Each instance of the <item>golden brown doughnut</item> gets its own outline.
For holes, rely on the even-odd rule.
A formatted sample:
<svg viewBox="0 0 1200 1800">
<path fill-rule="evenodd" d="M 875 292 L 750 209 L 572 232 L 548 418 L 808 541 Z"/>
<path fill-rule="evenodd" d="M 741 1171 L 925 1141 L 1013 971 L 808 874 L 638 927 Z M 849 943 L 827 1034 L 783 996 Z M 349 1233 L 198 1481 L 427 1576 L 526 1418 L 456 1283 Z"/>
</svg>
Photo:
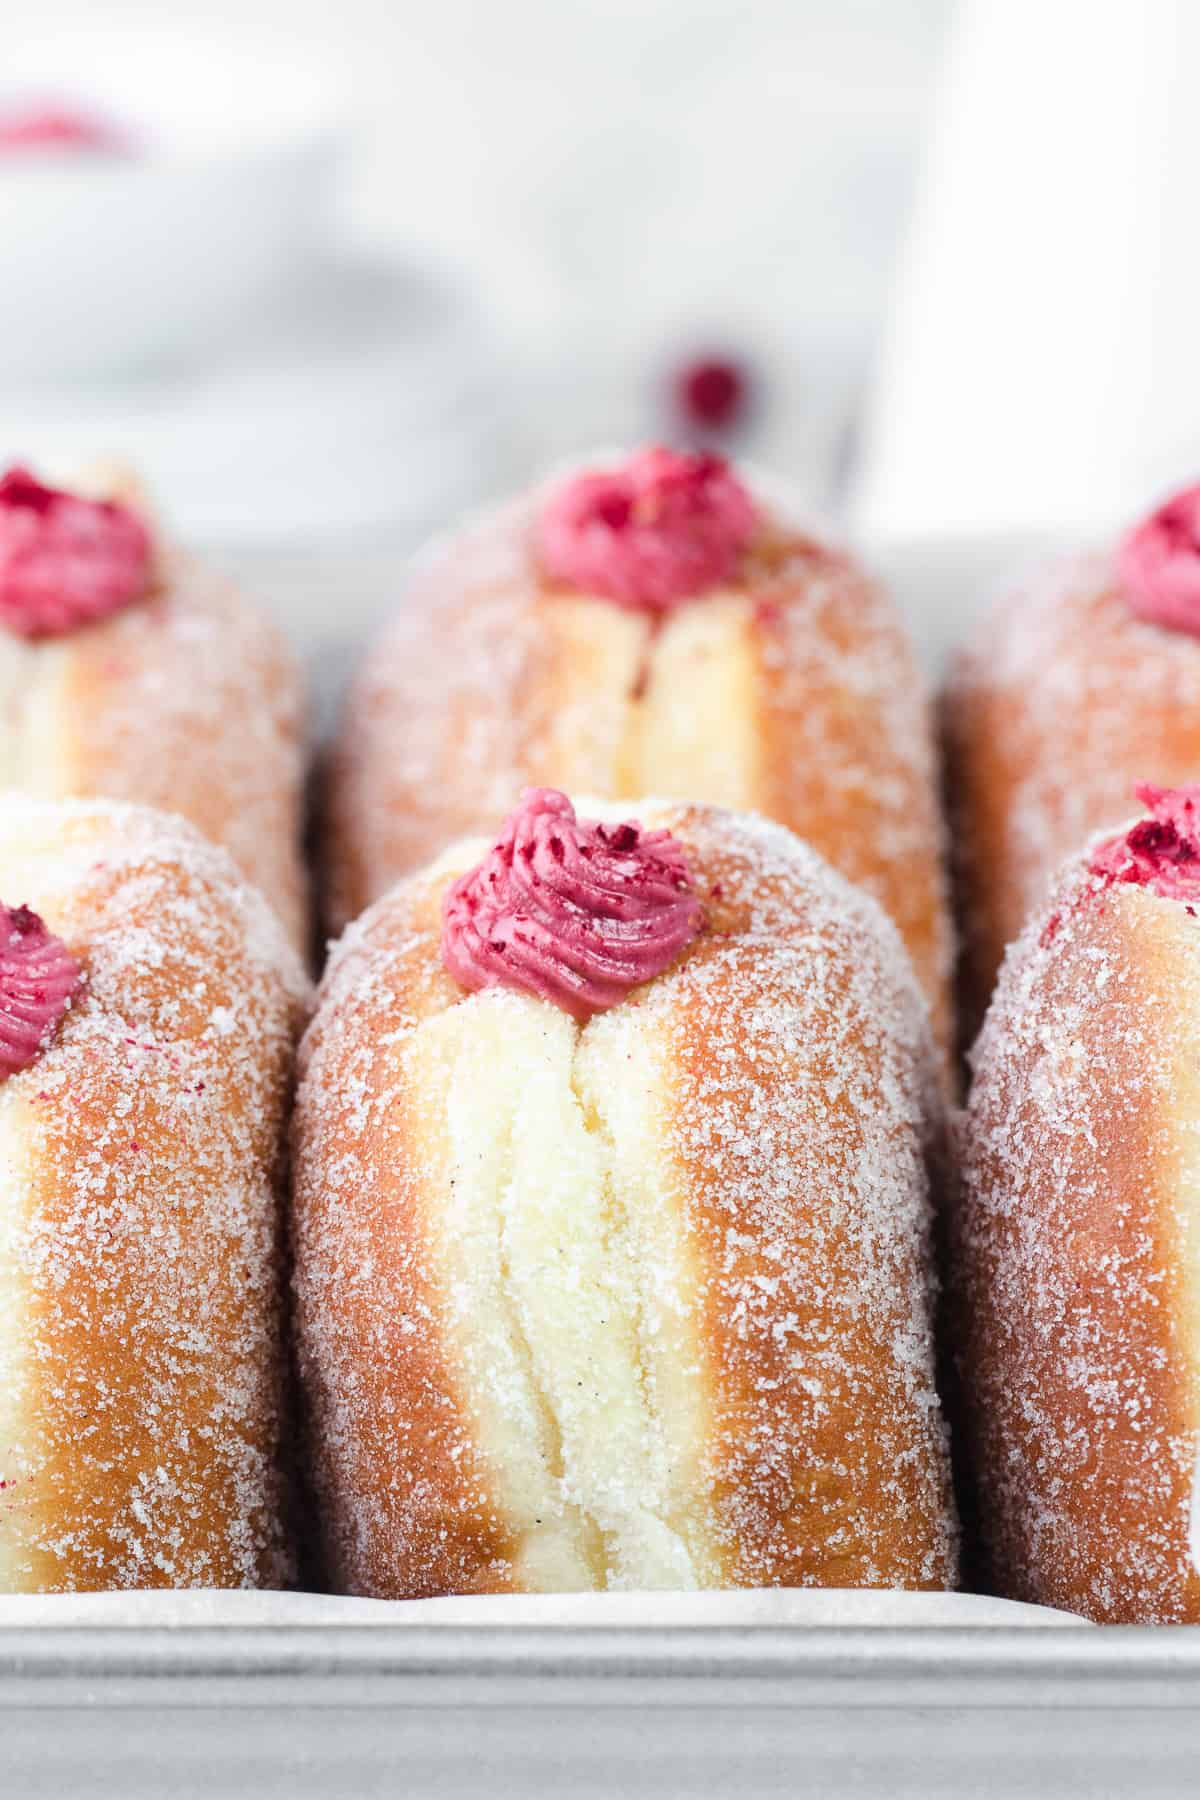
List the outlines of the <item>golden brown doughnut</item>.
<svg viewBox="0 0 1200 1800">
<path fill-rule="evenodd" d="M 1117 1623 L 1200 1622 L 1200 903 L 1197 788 L 1145 792 L 1155 814 L 1071 862 L 1009 953 L 973 1056 L 974 1081 L 961 1134 L 964 1192 L 956 1217 L 956 1313 L 963 1384 L 981 1517 L 999 1593 Z"/>
<path fill-rule="evenodd" d="M 295 945 L 307 948 L 307 882 L 300 854 L 304 767 L 302 678 L 279 629 L 224 579 L 150 523 L 153 550 L 145 596 L 77 628 L 52 635 L 24 636 L 0 623 L 0 787 L 13 787 L 45 799 L 104 797 L 141 803 L 180 813 L 228 852 L 277 909 Z M 148 503 L 127 477 L 107 472 L 99 478 L 73 483 L 70 493 L 111 496 L 149 521 Z"/>
<path fill-rule="evenodd" d="M 587 803 L 620 846 L 622 818 L 669 829 L 686 855 L 705 925 L 670 968 L 581 1025 L 555 1003 L 500 986 L 466 995 L 438 956 L 444 896 L 487 846 L 462 842 L 372 906 L 336 946 L 302 1050 L 293 1142 L 296 1325 L 323 1531 L 338 1589 L 387 1596 L 577 1589 L 789 1585 L 948 1587 L 956 1577 L 956 1536 L 932 1357 L 927 1154 L 939 1103 L 924 1006 L 896 932 L 877 907 L 780 826 L 702 806 Z"/>
<path fill-rule="evenodd" d="M 1063 559 L 1043 569 L 990 610 L 952 668 L 943 706 L 953 854 L 964 965 L 964 1036 L 968 1043 L 978 1028 L 1005 951 L 1045 892 L 1063 858 L 1128 815 L 1133 782 L 1140 779 L 1171 787 L 1200 778 L 1200 641 L 1163 588 L 1163 570 L 1147 566 L 1146 535 L 1161 535 L 1174 507 L 1191 499 L 1185 493 L 1109 549 Z"/>
<path fill-rule="evenodd" d="M 36 1060 L 0 1082 L 0 1591 L 280 1585 L 288 1574 L 279 1461 L 281 1421 L 281 1148 L 292 1048 L 307 984 L 273 914 L 222 853 L 178 819 L 111 802 L 48 803 L 10 794 L 0 798 L 0 893 L 33 909 L 82 967 L 83 981 Z M 9 997 L 0 979 L 0 1027 L 8 1017 Z"/>
<path fill-rule="evenodd" d="M 891 598 L 849 555 L 797 528 L 783 504 L 762 493 L 753 537 L 728 578 L 698 596 L 653 613 L 570 588 L 545 574 L 535 540 L 538 520 L 557 488 L 551 483 L 431 549 L 412 571 L 400 610 L 368 653 L 347 700 L 329 764 L 325 843 L 329 919 L 335 930 L 460 834 L 488 832 L 525 785 L 545 785 L 618 799 L 650 793 L 763 812 L 787 825 L 884 906 L 901 929 L 942 1036 L 948 1035 L 949 939 L 941 865 L 941 828 L 923 686 Z"/>
</svg>

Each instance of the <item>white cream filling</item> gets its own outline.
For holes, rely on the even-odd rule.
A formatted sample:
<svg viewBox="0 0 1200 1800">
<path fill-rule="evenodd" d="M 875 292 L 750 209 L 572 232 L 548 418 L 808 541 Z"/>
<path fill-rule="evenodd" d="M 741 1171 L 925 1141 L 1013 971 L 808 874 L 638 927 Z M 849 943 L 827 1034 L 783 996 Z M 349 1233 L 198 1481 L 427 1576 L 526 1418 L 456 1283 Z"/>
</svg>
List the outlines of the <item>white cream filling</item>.
<svg viewBox="0 0 1200 1800">
<path fill-rule="evenodd" d="M 635 799 L 648 792 L 670 799 L 703 799 L 709 804 L 744 810 L 762 804 L 762 709 L 748 602 L 740 597 L 716 595 L 668 616 L 651 645 L 644 694 L 632 700 L 626 739 L 613 793 Z"/>
<path fill-rule="evenodd" d="M 661 1079 L 650 1037 L 614 1012 L 581 1029 L 554 1005 L 495 990 L 472 998 L 421 1025 L 409 1052 L 424 1115 L 439 1138 L 429 1172 L 431 1209 L 467 1410 L 505 1511 L 519 1533 L 518 1578 L 525 1587 L 695 1587 L 707 1574 L 699 1531 L 685 1515 L 703 1431 L 702 1366 L 695 1335 L 694 1296 L 680 1213 L 660 1145 Z"/>
<path fill-rule="evenodd" d="M 72 792 L 69 763 L 70 745 L 62 693 L 70 651 L 65 644 L 27 641 L 10 632 L 0 631 L 0 789 L 15 788 L 41 797 L 56 798 Z"/>
<path fill-rule="evenodd" d="M 594 598 L 561 601 L 556 610 L 556 632 L 565 648 L 550 730 L 537 747 L 534 760 L 543 778 L 572 792 L 603 791 L 617 798 L 638 799 L 646 793 L 743 809 L 760 804 L 762 788 L 761 699 L 750 602 L 737 594 L 714 594 L 665 616 L 653 630 L 644 616 Z"/>
</svg>

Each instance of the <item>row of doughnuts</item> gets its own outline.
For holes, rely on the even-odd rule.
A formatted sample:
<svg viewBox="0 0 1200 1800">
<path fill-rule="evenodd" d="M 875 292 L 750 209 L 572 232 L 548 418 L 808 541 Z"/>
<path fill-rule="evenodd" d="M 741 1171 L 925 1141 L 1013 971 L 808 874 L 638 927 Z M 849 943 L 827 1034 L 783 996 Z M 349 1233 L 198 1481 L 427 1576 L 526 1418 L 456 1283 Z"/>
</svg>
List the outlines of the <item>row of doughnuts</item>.
<svg viewBox="0 0 1200 1800">
<path fill-rule="evenodd" d="M 667 803 L 577 811 L 558 791 L 529 790 L 495 843 L 465 841 L 368 910 L 336 947 L 301 1048 L 290 1140 L 295 1342 L 308 1419 L 304 1441 L 331 1583 L 341 1591 L 397 1597 L 452 1592 L 782 1585 L 947 1587 L 956 1579 L 957 1535 L 934 1367 L 930 1200 L 941 1094 L 925 1005 L 896 932 L 879 908 L 780 826 L 718 809 Z M 281 1584 L 292 1578 L 286 1471 L 301 1460 L 285 1384 L 283 1172 L 295 1035 L 313 1005 L 299 960 L 269 908 L 226 855 L 176 817 L 107 800 L 54 802 L 0 795 L 0 881 L 25 898 L 0 921 L 0 1591 Z"/>
<path fill-rule="evenodd" d="M 911 681 L 892 697 L 887 658 L 907 653 L 882 600 L 845 558 L 772 530 L 737 478 L 715 463 L 654 453 L 635 462 L 630 569 L 592 600 L 572 596 L 566 566 L 589 532 L 572 493 L 542 549 L 561 589 L 544 607 L 544 653 L 576 691 L 571 707 L 586 740 L 594 670 L 597 713 L 613 717 L 612 762 L 591 761 L 602 796 L 579 814 L 560 790 L 531 787 L 494 843 L 468 844 L 398 886 L 374 868 L 383 895 L 341 938 L 301 1048 L 290 1147 L 296 1350 L 308 1421 L 305 1452 L 333 1583 L 367 1593 L 802 1583 L 943 1586 L 954 1583 L 958 1545 L 932 1348 L 931 1173 L 940 1133 L 938 1081 L 924 998 L 885 914 L 784 829 L 703 804 L 642 803 L 617 779 L 639 733 L 687 769 L 669 720 L 707 665 L 712 698 L 750 704 L 731 800 L 774 792 L 798 705 L 785 615 L 798 606 L 854 618 L 828 763 L 862 821 L 847 859 L 886 885 L 904 855 L 928 980 L 947 975 L 929 744 L 920 734 L 891 779 L 874 746 L 920 713 Z M 153 771 L 144 799 L 187 813 L 237 861 L 161 814 L 96 798 L 65 800 L 66 778 L 10 805 L 0 1003 L 13 1028 L 2 1098 L 11 1115 L 1 1267 L 7 1275 L 0 1582 L 13 1588 L 270 1583 L 289 1578 L 284 1466 L 297 1447 L 283 1380 L 283 1160 L 293 1033 L 309 1004 L 272 868 L 296 868 L 297 744 L 294 672 L 248 667 L 249 622 L 222 618 L 215 585 L 205 663 L 183 576 L 136 495 L 66 493 L 14 470 L 0 496 L 0 598 L 27 683 L 53 691 L 64 660 L 109 691 L 122 780 L 98 765 L 77 781 L 122 795 Z M 254 783 L 225 766 L 224 737 L 242 731 L 240 679 L 279 687 Z M 528 772 L 514 759 L 498 772 L 504 806 L 464 790 L 462 819 L 494 834 Z M 332 796 L 334 893 L 346 891 L 357 808 L 339 803 L 337 758 Z M 492 744 L 519 692 L 542 710 L 535 658 L 474 726 Z M 677 641 L 695 588 L 712 599 L 717 641 Z M 400 827 L 428 793 L 411 771 L 383 855 L 406 854 Z M 438 648 L 447 709 L 473 633 Z M 209 729 L 169 743 L 178 708 L 210 707 Z M 509 599 L 509 666 L 530 637 L 516 588 Z M 268 890 L 286 928 L 278 931 L 245 876 Z M 435 819 L 415 853 L 440 849 L 448 830 Z M 879 729 L 851 731 L 854 696 Z M 187 668 L 168 648 L 193 638 L 197 653 Z"/>
<path fill-rule="evenodd" d="M 351 696 L 325 779 L 325 859 L 332 916 L 345 925 L 301 1049 L 292 1141 L 296 1330 L 313 1476 L 334 1580 L 351 1591 L 391 1594 L 614 1585 L 946 1585 L 955 1579 L 955 1529 L 933 1365 L 930 1205 L 940 1173 L 950 970 L 933 747 L 911 657 L 885 597 L 848 556 L 796 529 L 778 502 L 715 460 L 654 451 L 554 483 L 428 555 Z M 281 1502 L 265 1498 L 286 1436 L 279 1368 L 279 1148 L 302 973 L 238 900 L 233 982 L 270 990 L 258 1010 L 225 1000 L 193 871 L 211 852 L 140 813 L 25 804 L 12 833 L 52 839 L 48 867 L 14 860 L 28 902 L 10 913 L 11 957 L 36 956 L 62 953 L 79 977 L 13 1053 L 13 1156 L 24 1171 L 53 1165 L 54 1198 L 33 1181 L 8 1220 L 14 1294 L 12 1478 L 0 1468 L 0 1586 L 279 1579 L 285 1553 Z M 1084 945 L 1085 989 L 1057 1037 L 1012 1008 L 1028 935 L 1011 957 L 956 1139 L 965 1190 L 947 1209 L 949 1318 L 988 1547 L 1007 1590 L 1106 1617 L 1200 1617 L 1188 1528 L 1200 1339 L 1189 1334 L 1187 1205 L 1161 1142 L 1136 1223 L 1126 1134 L 1103 1138 L 1107 1085 L 1094 1069 L 1060 1122 L 1110 1158 L 1085 1189 L 1060 1145 L 1046 1192 L 1030 1177 L 1048 1130 L 1038 1106 L 1103 1023 L 1113 946 Z M 243 896 L 257 879 L 300 940 L 298 683 L 262 624 L 188 619 L 189 580 L 135 497 L 67 495 L 16 471 L 0 487 L 0 611 L 16 643 L 22 759 L 54 720 L 66 674 L 108 694 L 120 770 L 41 790 L 126 793 L 153 772 L 160 785 L 138 797 L 186 813 L 237 858 L 212 879 Z M 1013 871 L 988 831 L 1040 769 L 1030 735 L 1000 772 L 1006 716 L 1063 718 L 1064 705 L 1035 697 L 1037 662 L 990 652 L 963 663 L 947 704 L 955 835 L 974 944 Z M 1155 792 L 1152 828 L 1175 836 L 1148 876 L 1140 826 L 1092 852 L 1036 940 L 1051 968 L 1135 888 L 1142 908 L 1187 916 L 1185 801 Z M 1133 622 L 1125 653 L 1172 659 L 1189 568 L 1167 508 L 1093 576 L 1097 611 Z M 84 868 L 125 867 L 130 832 L 198 929 L 184 1005 L 179 920 L 139 921 L 116 987 L 91 973 L 107 924 Z M 1071 1278 L 1117 1290 L 1136 1243 L 1151 1242 L 1138 1292 L 1158 1304 L 1140 1341 L 1162 1378 L 1121 1388 L 1122 1343 L 1074 1317 Z M 42 1377 L 105 1316 L 147 1351 L 158 1389 L 121 1388 L 119 1356 L 92 1378 L 98 1443 Z M 189 1158 L 222 1134 L 190 1058 L 216 1056 L 259 1137 L 227 1132 L 214 1238 L 180 1229 Z M 88 1111 L 66 1066 L 89 1025 L 112 1118 L 66 1151 L 57 1125 L 28 1145 L 44 1091 Z M 164 1308 L 89 1280 L 90 1258 L 132 1224 L 163 1253 Z M 221 1416 L 230 1485 L 197 1494 L 204 1397 Z M 159 1083 L 143 1129 L 107 1060 L 145 1056 Z M 231 1280 L 228 1343 L 215 1326 L 180 1350 L 190 1283 L 219 1311 Z M 1111 817 L 1061 809 L 1041 826 L 1058 859 Z M 1054 1302 L 1030 1325 L 1039 1231 L 1055 1234 Z M 170 1413 L 180 1440 L 151 1476 L 145 1419 Z M 1153 1087 L 1140 1050 L 1127 1074 L 1157 1127 L 1172 1084 Z M 1142 1421 L 1111 1468 L 1113 1393 Z M 247 682 L 267 701 L 225 758 Z M 68 1315 L 47 1304 L 62 1264 L 80 1283 Z M 1077 1326 L 1082 1337 L 1057 1389 L 1046 1368 Z M 1063 632 L 1060 655 L 1087 664 L 1087 634 Z M 1069 1393 L 1072 1429 L 1054 1435 L 1053 1395 Z M 1122 1533 L 1135 1580 L 1110 1568 Z M 91 830 L 112 847 L 67 854 Z M 61 1524 L 76 1474 L 83 1511 Z M 134 975 L 155 968 L 154 1010 Z M 272 1055 L 255 1058 L 264 1005 Z M 559 788 L 598 794 L 578 812 Z"/>
<path fill-rule="evenodd" d="M 952 829 L 963 938 L 962 1019 L 973 1079 L 957 1128 L 961 1191 L 949 1214 L 950 1313 L 975 1503 L 998 1591 L 1116 1623 L 1200 1622 L 1200 1187 L 1198 1183 L 1200 979 L 1200 708 L 1200 486 L 1178 493 L 1110 548 L 1057 561 L 988 614 L 952 670 L 944 708 Z"/>
<path fill-rule="evenodd" d="M 402 605 L 369 651 L 348 697 L 323 784 L 322 913 L 333 932 L 456 837 L 489 829 L 526 784 L 619 799 L 650 793 L 761 812 L 788 826 L 881 903 L 900 928 L 942 1037 L 949 1035 L 951 958 L 934 748 L 912 653 L 888 596 L 845 551 L 799 527 L 765 482 L 755 496 L 718 460 L 646 450 L 617 468 L 551 482 L 431 547 L 410 572 Z M 68 493 L 15 468 L 0 480 L 0 691 L 4 692 L 3 784 L 46 797 L 111 796 L 179 812 L 226 849 L 273 903 L 297 944 L 307 940 L 306 879 L 302 866 L 303 702 L 300 671 L 280 633 L 224 581 L 169 541 L 127 475 L 99 472 Z M 1200 662 L 1186 533 L 1200 529 L 1200 490 L 1175 497 L 1117 548 L 1058 563 L 992 610 L 953 666 L 942 710 L 969 1042 L 974 1037 L 1003 956 L 1063 855 L 1130 812 L 1133 780 L 1185 784 L 1200 768 Z"/>
<path fill-rule="evenodd" d="M 625 469 L 550 486 L 435 549 L 420 562 L 395 620 L 371 649 L 347 703 L 331 760 L 320 862 L 326 876 L 323 913 L 334 932 L 455 837 L 491 828 L 525 784 L 621 799 L 649 792 L 764 812 L 797 832 L 879 900 L 899 924 L 944 1036 L 949 1030 L 950 951 L 930 736 L 911 652 L 887 596 L 848 555 L 789 524 L 786 509 L 755 501 L 723 463 L 654 450 L 633 458 Z M 225 849 L 272 902 L 297 944 L 306 942 L 306 884 L 302 866 L 303 702 L 299 669 L 280 633 L 224 581 L 169 541 L 129 478 L 101 471 L 69 492 L 14 468 L 0 482 L 0 690 L 5 694 L 4 783 L 47 798 L 111 796 L 179 812 Z M 587 557 L 595 520 L 609 536 L 608 557 L 572 573 L 571 555 Z M 687 547 L 672 564 L 661 545 L 682 535 Z M 630 523 L 617 534 L 604 522 L 624 506 Z"/>
</svg>

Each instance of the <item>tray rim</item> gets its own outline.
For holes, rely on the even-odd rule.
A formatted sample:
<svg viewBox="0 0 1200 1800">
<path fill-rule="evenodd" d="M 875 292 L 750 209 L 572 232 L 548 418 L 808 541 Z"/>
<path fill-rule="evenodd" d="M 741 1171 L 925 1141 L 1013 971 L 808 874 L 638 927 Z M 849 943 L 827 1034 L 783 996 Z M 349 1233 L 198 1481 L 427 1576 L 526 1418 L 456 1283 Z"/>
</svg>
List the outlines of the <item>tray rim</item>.
<svg viewBox="0 0 1200 1800">
<path fill-rule="evenodd" d="M 850 1626 L 685 1625 L 681 1626 L 468 1625 L 421 1622 L 407 1625 L 350 1623 L 328 1624 L 0 1626 L 0 1711 L 15 1705 L 285 1705 L 477 1705 L 518 1703 L 538 1708 L 577 1703 L 690 1706 L 713 1701 L 739 1705 L 912 1706 L 1046 1709 L 1069 1706 L 1200 1710 L 1200 1627 Z"/>
</svg>

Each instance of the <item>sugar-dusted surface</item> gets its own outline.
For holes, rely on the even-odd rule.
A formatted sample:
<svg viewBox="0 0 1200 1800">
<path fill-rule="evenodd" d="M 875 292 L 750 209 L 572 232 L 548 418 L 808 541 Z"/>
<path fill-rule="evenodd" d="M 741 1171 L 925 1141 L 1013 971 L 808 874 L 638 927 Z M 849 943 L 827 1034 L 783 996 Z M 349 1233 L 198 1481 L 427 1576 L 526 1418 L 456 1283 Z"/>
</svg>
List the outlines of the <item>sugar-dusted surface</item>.
<svg viewBox="0 0 1200 1800">
<path fill-rule="evenodd" d="M 297 946 L 306 943 L 307 893 L 300 851 L 303 763 L 302 683 L 297 665 L 274 624 L 247 603 L 231 585 L 186 553 L 168 547 L 158 551 L 152 596 L 96 625 L 32 645 L 0 632 L 0 713 L 4 723 L 3 772 L 5 782 L 43 798 L 106 796 L 179 812 L 228 852 L 275 906 Z"/>
<path fill-rule="evenodd" d="M 336 928 L 460 834 L 492 831 L 526 784 L 628 799 L 649 792 L 764 812 L 786 824 L 877 898 L 899 923 L 941 1030 L 949 1030 L 946 997 L 950 952 L 930 729 L 922 682 L 890 599 L 851 559 L 792 525 L 786 504 L 772 493 L 761 501 L 763 523 L 735 581 L 655 621 L 603 600 L 569 593 L 544 582 L 530 547 L 542 490 L 433 546 L 412 572 L 399 613 L 372 647 L 349 696 L 329 767 L 325 843 L 330 917 Z"/>
<path fill-rule="evenodd" d="M 369 651 L 349 694 L 332 754 L 327 791 L 325 851 L 329 920 L 338 930 L 402 876 L 422 865 L 460 835 L 493 832 L 526 785 L 558 786 L 571 793 L 611 794 L 629 727 L 630 696 L 641 676 L 652 629 L 644 617 L 604 603 L 546 593 L 532 576 L 528 544 L 536 511 L 532 500 L 489 513 L 457 536 L 435 542 L 413 566 L 399 610 Z"/>
<path fill-rule="evenodd" d="M 336 949 L 302 1053 L 293 1150 L 298 1341 L 325 1532 L 338 1582 L 352 1593 L 413 1594 L 561 1586 L 952 1585 L 957 1562 L 942 1422 L 933 1380 L 926 1157 L 938 1105 L 924 1010 L 895 932 L 876 908 L 779 827 L 702 808 L 643 802 L 636 815 L 679 836 L 705 901 L 709 925 L 673 969 L 582 1028 L 547 1003 L 499 990 L 463 997 L 438 960 L 441 891 L 485 846 L 465 843 L 371 909 Z M 629 808 L 580 800 L 585 811 L 616 820 Z"/>
<path fill-rule="evenodd" d="M 1134 885 L 1107 886 L 1075 864 L 1010 952 L 974 1055 L 975 1079 L 961 1132 L 964 1192 L 957 1218 L 957 1319 L 982 1517 L 1002 1592 L 1113 1622 L 1200 1622 L 1200 1578 L 1189 1549 L 1189 1512 L 1200 1437 L 1200 926 L 1190 906 Z"/>
<path fill-rule="evenodd" d="M 789 826 L 846 876 L 875 897 L 898 926 L 931 1007 L 936 1034 L 950 1036 L 949 986 L 952 948 L 943 871 L 943 830 L 931 729 L 923 679 L 890 595 L 852 560 L 801 540 L 782 569 L 756 592 L 754 640 L 760 676 L 763 784 L 750 803 Z"/>
<path fill-rule="evenodd" d="M 0 1588 L 51 1591 L 109 1587 L 278 1585 L 287 1575 L 278 1462 L 281 1394 L 279 1177 L 291 1044 L 305 998 L 306 981 L 272 914 L 227 858 L 179 820 L 112 803 L 47 804 L 11 795 L 0 798 L 0 892 L 28 900 L 81 960 L 86 980 L 40 1060 L 0 1085 Z"/>
<path fill-rule="evenodd" d="M 1097 554 L 1055 564 L 990 612 L 952 670 L 944 708 L 954 850 L 966 962 L 968 1037 L 979 1024 L 1006 946 L 1015 938 L 1064 857 L 1080 849 L 1093 833 L 1117 826 L 1136 810 L 1132 788 L 1139 779 L 1171 788 L 1200 778 L 1200 640 L 1136 618 L 1117 586 L 1112 556 Z"/>
</svg>

